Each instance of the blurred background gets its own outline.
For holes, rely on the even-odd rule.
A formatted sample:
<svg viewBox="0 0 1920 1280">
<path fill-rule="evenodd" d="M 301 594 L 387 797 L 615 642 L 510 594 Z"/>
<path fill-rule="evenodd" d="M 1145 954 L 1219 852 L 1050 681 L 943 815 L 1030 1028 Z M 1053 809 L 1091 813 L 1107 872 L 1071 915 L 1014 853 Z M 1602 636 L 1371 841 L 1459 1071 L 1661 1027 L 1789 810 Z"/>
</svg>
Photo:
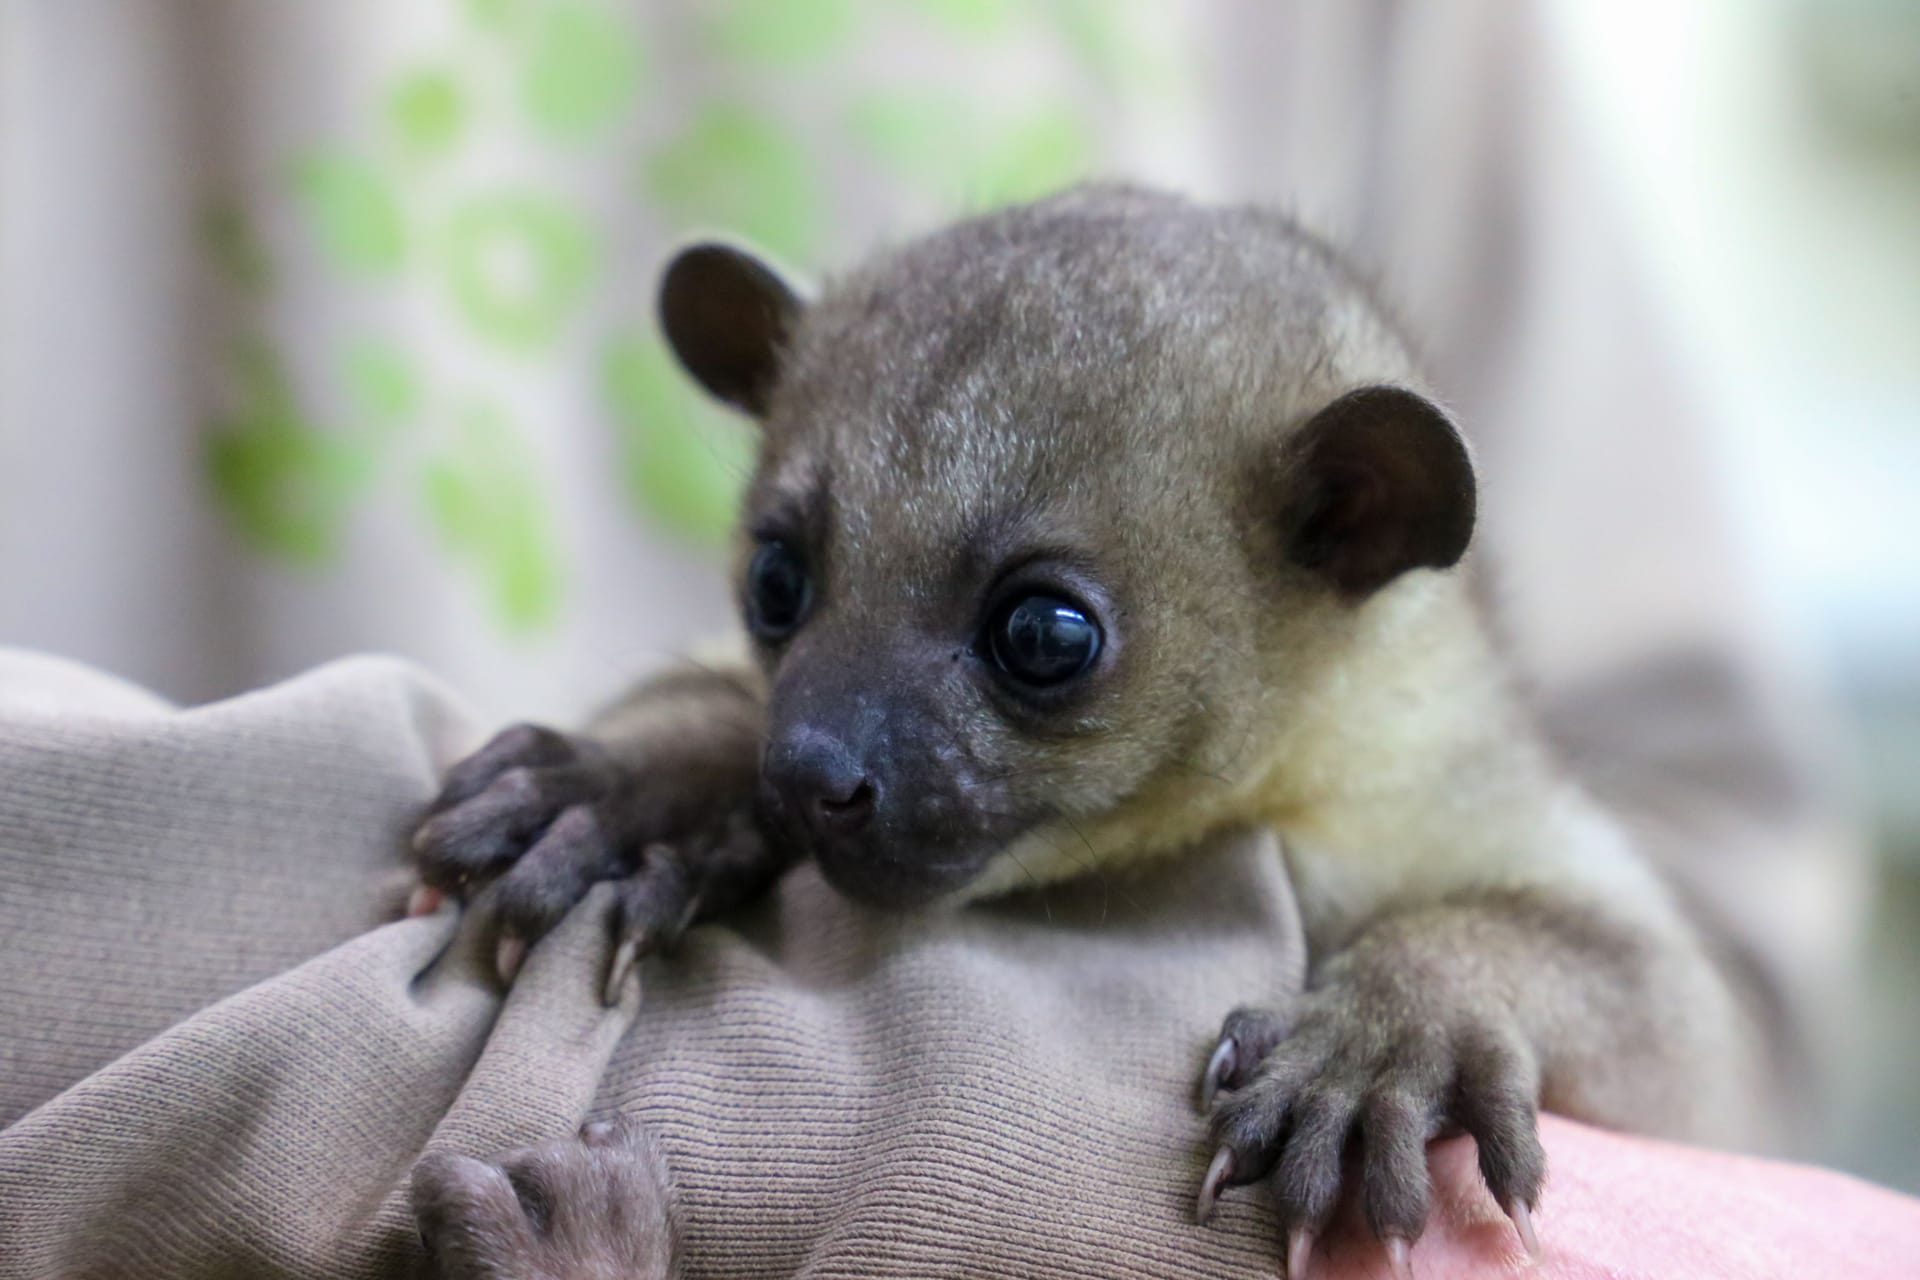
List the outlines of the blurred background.
<svg viewBox="0 0 1920 1280">
<path fill-rule="evenodd" d="M 1840 973 L 1857 1001 L 1824 1046 L 1845 1088 L 1812 1137 L 1812 1155 L 1920 1191 L 1920 4 L 1902 0 L 1344 4 L 1231 0 L 13 0 L 0 24 L 0 639 L 91 662 L 187 703 L 230 695 L 352 651 L 383 650 L 419 659 L 487 714 L 564 720 L 727 624 L 726 533 L 751 434 L 682 385 L 653 328 L 651 282 L 673 243 L 704 230 L 746 237 L 815 281 L 877 244 L 1087 176 L 1130 176 L 1211 197 L 1281 203 L 1352 251 L 1402 308 L 1463 419 L 1519 443 L 1489 449 L 1490 525 L 1510 564 L 1520 639 L 1546 685 L 1573 684 L 1646 636 L 1732 654 L 1785 751 L 1816 757 L 1818 841 L 1841 870 L 1782 920 L 1809 972 Z M 1570 492 L 1610 515 L 1553 520 Z"/>
</svg>

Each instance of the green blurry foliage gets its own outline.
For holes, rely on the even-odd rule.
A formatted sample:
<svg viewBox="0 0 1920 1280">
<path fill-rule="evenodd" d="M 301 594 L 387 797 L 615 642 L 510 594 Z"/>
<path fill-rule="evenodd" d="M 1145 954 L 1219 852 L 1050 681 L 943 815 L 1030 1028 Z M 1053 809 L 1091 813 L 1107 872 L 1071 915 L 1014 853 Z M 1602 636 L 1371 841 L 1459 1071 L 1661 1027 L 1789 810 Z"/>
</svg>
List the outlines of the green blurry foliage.
<svg viewBox="0 0 1920 1280">
<path fill-rule="evenodd" d="M 619 486 L 639 515 L 690 547 L 724 543 L 753 454 L 752 429 L 693 390 L 650 328 L 590 329 L 600 280 L 620 230 L 600 210 L 528 173 L 474 182 L 464 161 L 498 140 L 630 177 L 634 219 L 661 232 L 727 231 L 795 264 L 817 265 L 832 246 L 834 165 L 858 164 L 957 213 L 1035 197 L 1084 175 L 1102 155 L 1099 106 L 1073 97 L 1007 104 L 986 89 L 1003 45 L 1049 40 L 1097 84 L 1146 83 L 1166 61 L 1124 18 L 1133 6 L 1105 0 L 712 0 L 670 25 L 614 0 L 428 0 L 456 8 L 466 21 L 444 45 L 419 49 L 366 104 L 364 135 L 328 139 L 297 154 L 285 190 L 302 247 L 344 287 L 431 307 L 447 341 L 511 361 L 514 369 L 575 376 L 564 354 L 591 350 L 606 426 L 616 433 Z M 238 534 L 257 550 L 293 565 L 319 566 L 338 554 L 349 518 L 384 474 L 419 478 L 384 491 L 407 495 L 506 633 L 534 635 L 560 617 L 567 576 L 547 484 L 523 429 L 418 344 L 360 333 L 342 339 L 337 359 L 301 363 L 337 371 L 309 400 L 334 407 L 346 425 L 325 427 L 305 412 L 274 348 L 256 336 L 243 344 L 231 378 L 233 410 L 209 426 L 206 465 L 210 486 Z M 227 203 L 208 214 L 201 240 L 211 266 L 244 309 L 274 305 L 278 270 L 255 227 L 279 225 L 268 210 Z M 953 42 L 955 74 L 904 82 L 845 72 L 904 22 Z M 687 55 L 710 65 L 711 76 L 671 79 L 651 37 L 697 40 Z M 783 115 L 776 104 L 795 96 L 821 103 L 847 145 L 823 156 L 817 120 Z M 487 401 L 451 416 L 436 406 Z"/>
<path fill-rule="evenodd" d="M 317 244 L 333 264 L 354 275 L 386 277 L 396 273 L 404 261 L 408 240 L 400 201 L 391 179 L 369 160 L 346 150 L 320 149 L 301 158 L 294 168 L 293 187 L 310 221 Z"/>
<path fill-rule="evenodd" d="M 642 66 L 639 43 L 623 18 L 604 4 L 553 0 L 536 6 L 530 16 L 520 80 L 521 103 L 530 125 L 550 137 L 574 141 L 609 127 L 628 110 L 640 80 Z"/>
<path fill-rule="evenodd" d="M 478 574 L 496 615 L 510 633 L 539 631 L 556 620 L 562 600 L 563 571 L 553 515 L 546 496 L 534 478 L 538 473 L 529 447 L 497 408 L 479 405 L 458 415 L 453 435 L 426 462 L 421 473 L 421 492 L 428 517 L 451 553 Z"/>
<path fill-rule="evenodd" d="M 256 547 L 304 567 L 323 565 L 337 554 L 348 509 L 374 474 L 375 450 L 364 436 L 325 429 L 303 415 L 294 401 L 284 369 L 268 345 L 254 339 L 243 344 L 235 357 L 236 405 L 233 412 L 213 425 L 206 443 L 206 464 L 215 494 L 240 534 Z"/>
<path fill-rule="evenodd" d="M 272 263 L 243 210 L 230 204 L 210 209 L 201 222 L 201 245 L 218 275 L 230 286 L 244 295 L 258 295 L 271 287 L 274 279 Z"/>
<path fill-rule="evenodd" d="M 955 34 L 976 40 L 986 40 L 1006 35 L 1016 16 L 1019 0 L 900 0 L 901 7 L 932 20 Z"/>
<path fill-rule="evenodd" d="M 442 250 L 449 289 L 459 312 L 475 335 L 500 347 L 531 351 L 551 344 L 575 309 L 586 287 L 593 264 L 592 240 L 578 215 L 563 203 L 528 190 L 481 194 L 462 201 L 448 220 Z"/>
<path fill-rule="evenodd" d="M 388 341 L 360 340 L 350 348 L 345 359 L 344 378 L 349 400 L 356 414 L 373 430 L 383 433 L 411 422 L 420 410 L 421 394 L 417 374 L 404 350 Z"/>
<path fill-rule="evenodd" d="M 713 0 L 704 10 L 715 51 L 722 57 L 758 62 L 801 63 L 821 59 L 845 43 L 855 26 L 855 9 L 850 0 Z"/>
<path fill-rule="evenodd" d="M 806 261 L 815 253 L 824 215 L 818 167 L 810 162 L 801 141 L 769 114 L 741 104 L 721 102 L 702 111 L 682 137 L 651 156 L 644 166 L 643 188 L 677 228 L 725 228 L 790 261 Z"/>
<path fill-rule="evenodd" d="M 934 191 L 958 209 L 982 209 L 1028 199 L 1054 191 L 1087 171 L 1097 151 L 1087 124 L 1068 107 L 1038 107 L 1013 116 L 995 116 L 977 109 L 967 97 L 943 91 L 897 91 L 870 94 L 853 105 L 847 114 L 848 131 L 900 178 Z"/>
<path fill-rule="evenodd" d="M 422 69 L 404 75 L 387 94 L 386 119 L 404 157 L 416 161 L 436 159 L 453 151 L 460 143 L 467 126 L 469 109 L 464 89 L 451 71 L 441 68 Z"/>
<path fill-rule="evenodd" d="M 717 545 L 725 541 L 754 457 L 753 429 L 732 414 L 715 407 L 696 391 L 660 340 L 650 335 L 623 333 L 611 340 L 604 361 L 604 387 L 619 438 L 622 480 L 639 507 L 661 527 L 699 544 Z"/>
</svg>

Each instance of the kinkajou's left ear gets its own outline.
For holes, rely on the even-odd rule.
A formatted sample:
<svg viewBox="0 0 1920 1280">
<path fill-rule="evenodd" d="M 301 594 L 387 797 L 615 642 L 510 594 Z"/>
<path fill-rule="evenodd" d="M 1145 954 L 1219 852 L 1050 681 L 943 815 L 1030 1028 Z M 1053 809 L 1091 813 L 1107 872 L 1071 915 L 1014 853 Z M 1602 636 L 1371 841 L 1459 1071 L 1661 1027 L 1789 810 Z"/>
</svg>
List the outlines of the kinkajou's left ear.
<svg viewBox="0 0 1920 1280">
<path fill-rule="evenodd" d="M 1347 392 L 1316 414 L 1287 441 L 1289 555 L 1296 563 L 1325 575 L 1344 595 L 1366 596 L 1412 568 L 1450 568 L 1465 553 L 1475 523 L 1476 485 L 1471 459 L 1462 435 L 1445 412 L 1425 397 L 1398 386 L 1378 385 Z"/>
<path fill-rule="evenodd" d="M 757 418 L 765 417 L 783 351 L 805 306 L 800 297 L 770 266 L 738 248 L 707 242 L 682 249 L 666 267 L 660 288 L 659 309 L 663 332 L 681 363 L 711 395 Z"/>
</svg>

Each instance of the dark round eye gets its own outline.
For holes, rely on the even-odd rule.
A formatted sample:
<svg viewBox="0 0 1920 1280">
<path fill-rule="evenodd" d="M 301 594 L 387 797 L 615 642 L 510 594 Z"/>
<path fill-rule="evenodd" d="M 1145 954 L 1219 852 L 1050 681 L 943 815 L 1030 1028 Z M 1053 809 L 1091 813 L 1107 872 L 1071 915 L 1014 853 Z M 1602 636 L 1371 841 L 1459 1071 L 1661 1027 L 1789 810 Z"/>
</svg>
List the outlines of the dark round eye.
<svg viewBox="0 0 1920 1280">
<path fill-rule="evenodd" d="M 1078 606 L 1053 596 L 1035 595 L 1016 599 L 997 613 L 988 628 L 987 647 L 998 668 L 1021 683 L 1039 687 L 1057 685 L 1078 676 L 1091 666 L 1100 651 L 1102 636 L 1098 627 Z"/>
<path fill-rule="evenodd" d="M 768 541 L 761 544 L 749 565 L 746 583 L 746 612 L 748 625 L 754 633 L 765 639 L 779 639 L 793 632 L 803 620 L 811 600 L 811 582 L 804 563 L 789 544 L 778 541 Z"/>
</svg>

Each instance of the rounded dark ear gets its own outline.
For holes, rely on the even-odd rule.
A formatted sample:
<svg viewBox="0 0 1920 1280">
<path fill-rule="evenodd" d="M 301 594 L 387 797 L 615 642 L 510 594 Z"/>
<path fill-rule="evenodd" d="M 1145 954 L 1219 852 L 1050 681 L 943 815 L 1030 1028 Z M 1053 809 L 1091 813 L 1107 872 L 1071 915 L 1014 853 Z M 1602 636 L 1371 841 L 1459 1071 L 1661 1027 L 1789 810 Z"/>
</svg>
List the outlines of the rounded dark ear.
<svg viewBox="0 0 1920 1280">
<path fill-rule="evenodd" d="M 1361 388 L 1343 395 L 1313 417 L 1287 442 L 1292 488 L 1290 554 L 1295 562 L 1326 575 L 1344 594 L 1368 595 L 1410 569 L 1452 567 L 1466 551 L 1475 521 L 1476 489 L 1471 460 L 1461 435 L 1441 408 L 1410 390 L 1386 385 Z"/>
<path fill-rule="evenodd" d="M 764 417 L 777 373 L 780 353 L 803 309 L 803 303 L 772 269 L 743 251 L 720 244 L 700 244 L 681 251 L 667 266 L 660 286 L 659 307 L 662 329 L 681 364 L 711 395 L 756 417 Z"/>
</svg>

